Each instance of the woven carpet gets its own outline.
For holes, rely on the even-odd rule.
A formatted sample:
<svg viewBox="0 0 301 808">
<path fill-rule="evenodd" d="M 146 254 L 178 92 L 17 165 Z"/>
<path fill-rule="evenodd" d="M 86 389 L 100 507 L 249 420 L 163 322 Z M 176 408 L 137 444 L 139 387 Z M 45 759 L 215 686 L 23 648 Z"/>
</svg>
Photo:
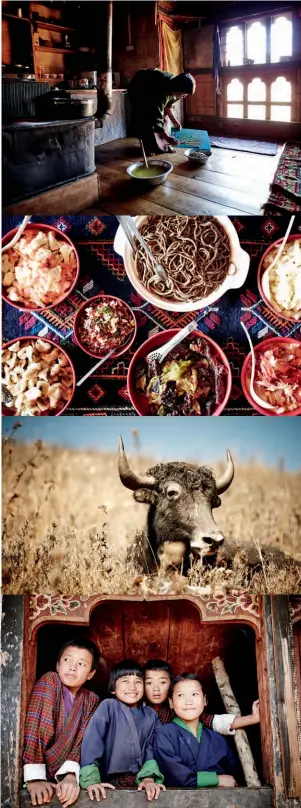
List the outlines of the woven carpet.
<svg viewBox="0 0 301 808">
<path fill-rule="evenodd" d="M 277 154 L 278 145 L 270 142 L 223 137 L 221 136 L 210 136 L 210 142 L 212 146 L 218 147 L 222 148 L 261 154 L 273 156 Z"/>
<path fill-rule="evenodd" d="M 73 329 L 75 313 L 82 301 L 100 292 L 110 293 L 127 301 L 135 313 L 138 325 L 137 338 L 132 348 L 118 359 L 109 361 L 98 370 L 77 390 L 66 415 L 103 416 L 121 415 L 134 416 L 135 412 L 129 399 L 127 388 L 127 372 L 130 361 L 136 349 L 152 334 L 171 327 L 182 327 L 190 321 L 192 315 L 165 312 L 145 302 L 134 290 L 128 280 L 121 258 L 114 252 L 113 245 L 114 237 L 118 224 L 114 216 L 95 217 L 91 216 L 59 217 L 43 217 L 43 220 L 66 232 L 76 245 L 80 258 L 81 270 L 77 287 L 65 301 L 55 308 L 41 313 L 22 312 L 5 303 L 3 314 L 3 336 L 4 342 L 19 336 L 33 334 L 48 337 L 64 346 L 74 363 L 77 379 L 81 378 L 97 362 L 82 351 L 75 343 Z M 233 378 L 231 395 L 224 416 L 258 415 L 251 407 L 243 395 L 240 380 L 241 369 L 245 356 L 249 351 L 246 338 L 240 324 L 242 318 L 246 324 L 255 344 L 272 335 L 291 336 L 301 341 L 301 326 L 284 321 L 269 310 L 261 298 L 258 290 L 256 277 L 258 264 L 263 253 L 272 242 L 284 235 L 289 217 L 270 217 L 240 216 L 232 219 L 240 239 L 241 245 L 251 256 L 251 265 L 244 288 L 229 292 L 219 301 L 203 310 L 199 330 L 211 336 L 224 350 L 230 362 Z M 5 217 L 3 223 L 3 235 L 21 222 L 20 217 Z M 301 217 L 296 217 L 292 231 L 301 234 Z M 33 217 L 33 221 L 39 221 L 38 217 Z"/>
<path fill-rule="evenodd" d="M 282 208 L 291 212 L 301 212 L 301 142 L 288 142 L 285 145 L 281 155 L 279 161 L 270 189 L 269 197 L 265 207 L 265 213 L 273 207 Z"/>
</svg>

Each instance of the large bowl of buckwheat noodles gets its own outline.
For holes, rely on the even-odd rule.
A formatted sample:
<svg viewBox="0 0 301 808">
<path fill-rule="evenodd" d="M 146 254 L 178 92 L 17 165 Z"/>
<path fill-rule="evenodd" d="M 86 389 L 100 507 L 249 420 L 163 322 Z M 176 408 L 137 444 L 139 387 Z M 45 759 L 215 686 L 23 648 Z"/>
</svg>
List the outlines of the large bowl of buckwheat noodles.
<svg viewBox="0 0 301 808">
<path fill-rule="evenodd" d="M 248 271 L 250 258 L 247 253 L 241 249 L 237 233 L 230 219 L 226 216 L 152 216 L 135 217 L 135 222 L 153 255 L 164 268 L 167 276 L 165 281 L 158 277 L 154 270 L 152 261 L 146 254 L 143 247 L 138 242 L 133 250 L 120 227 L 117 231 L 114 244 L 115 251 L 122 256 L 126 272 L 133 286 L 140 296 L 157 307 L 170 311 L 195 311 L 214 303 L 231 289 L 241 287 L 245 281 Z"/>
</svg>

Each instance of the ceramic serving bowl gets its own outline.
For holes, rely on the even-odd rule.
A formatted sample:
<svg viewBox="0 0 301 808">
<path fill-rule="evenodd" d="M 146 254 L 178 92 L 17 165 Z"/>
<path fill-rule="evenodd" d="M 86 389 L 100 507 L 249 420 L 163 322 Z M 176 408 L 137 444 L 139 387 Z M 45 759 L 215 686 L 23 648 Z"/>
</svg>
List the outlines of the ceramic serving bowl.
<svg viewBox="0 0 301 808">
<path fill-rule="evenodd" d="M 70 395 L 68 400 L 58 410 L 48 411 L 45 413 L 41 412 L 39 416 L 48 415 L 58 416 L 62 415 L 70 404 L 75 392 L 76 384 L 76 376 L 74 366 L 69 356 L 61 346 L 53 341 L 43 337 L 30 335 L 16 338 L 8 342 L 2 346 L 2 354 L 12 345 L 20 342 L 22 348 L 25 342 L 35 342 L 38 340 L 49 343 L 51 346 L 51 350 L 55 348 L 67 359 L 69 367 L 71 368 L 73 380 L 72 386 L 70 389 Z M 14 407 L 7 407 L 3 402 L 2 407 L 2 415 L 14 415 Z"/>
<path fill-rule="evenodd" d="M 158 308 L 168 311 L 183 312 L 188 312 L 197 311 L 216 302 L 227 292 L 231 289 L 240 288 L 245 282 L 248 272 L 250 261 L 249 255 L 241 248 L 237 233 L 230 219 L 226 216 L 216 216 L 215 218 L 225 230 L 228 236 L 230 244 L 230 251 L 229 270 L 236 268 L 235 274 L 228 274 L 222 284 L 213 292 L 205 298 L 200 299 L 193 301 L 187 301 L 181 302 L 167 298 L 163 298 L 145 287 L 138 276 L 135 258 L 133 251 L 121 227 L 118 228 L 114 242 L 114 249 L 123 259 L 126 272 L 132 285 L 141 297 Z M 143 224 L 147 222 L 148 216 L 139 216 L 134 219 L 138 228 L 141 228 Z"/>
<path fill-rule="evenodd" d="M 96 301 L 103 301 L 107 300 L 109 301 L 118 300 L 126 308 L 132 319 L 133 323 L 133 332 L 128 338 L 120 347 L 115 349 L 112 358 L 115 358 L 120 356 L 130 348 L 136 337 L 137 331 L 137 323 L 135 315 L 129 305 L 123 300 L 111 295 L 97 295 L 83 302 L 76 313 L 74 324 L 74 334 L 76 341 L 81 349 L 90 356 L 99 359 L 106 354 L 111 349 L 107 348 L 101 352 L 92 352 L 87 346 L 81 338 L 79 328 L 82 317 L 86 308 Z"/>
<path fill-rule="evenodd" d="M 137 413 L 141 416 L 149 415 L 149 410 L 147 398 L 142 392 L 136 389 L 136 381 L 135 376 L 138 363 L 142 360 L 152 351 L 163 346 L 174 336 L 178 333 L 180 329 L 169 329 L 152 336 L 143 343 L 136 352 L 133 357 L 129 367 L 127 381 L 129 395 L 132 403 Z M 197 330 L 189 334 L 189 339 L 200 337 L 208 343 L 213 352 L 225 369 L 227 374 L 227 378 L 225 394 L 223 400 L 212 414 L 214 416 L 219 416 L 224 409 L 228 401 L 230 395 L 232 384 L 232 376 L 229 362 L 225 354 L 219 346 L 211 338 Z"/>
<path fill-rule="evenodd" d="M 261 279 L 263 274 L 269 266 L 264 266 L 264 262 L 269 254 L 274 248 L 278 249 L 283 239 L 282 237 L 271 244 L 264 253 L 261 259 L 258 267 L 257 280 L 260 293 L 261 296 L 270 310 L 279 318 L 280 317 L 285 320 L 291 322 L 298 322 L 298 320 L 292 316 L 291 317 L 283 313 L 277 308 L 274 307 L 273 303 L 265 294 L 263 290 Z M 301 240 L 300 234 L 290 234 L 287 240 L 287 243 L 291 242 L 297 239 Z M 280 260 L 281 262 L 281 255 Z"/>
<path fill-rule="evenodd" d="M 262 415 L 267 416 L 276 416 L 280 417 L 279 414 L 272 409 L 267 409 L 259 405 L 253 398 L 250 391 L 251 359 L 251 351 L 245 359 L 242 367 L 241 376 L 241 382 L 243 391 L 246 398 L 252 407 Z M 301 344 L 297 341 L 289 337 L 273 337 L 262 341 L 259 345 L 254 346 L 255 357 L 255 361 L 262 352 L 268 348 L 274 348 L 285 343 L 288 344 L 294 343 L 297 347 Z M 289 410 L 282 414 L 284 417 L 301 415 L 301 407 L 298 407 L 293 410 Z"/>
<path fill-rule="evenodd" d="M 77 264 L 74 270 L 73 279 L 69 289 L 66 291 L 53 302 L 42 307 L 39 307 L 31 303 L 27 306 L 18 302 L 11 301 L 6 293 L 5 287 L 2 284 L 2 298 L 10 305 L 22 311 L 42 311 L 53 308 L 67 298 L 75 286 L 79 277 L 80 267 L 80 263 L 78 253 L 74 244 L 66 234 L 57 228 L 48 224 L 38 223 L 29 223 L 22 235 L 30 231 L 33 233 L 33 238 L 40 231 L 47 233 L 51 230 L 55 238 L 70 245 L 74 251 Z M 2 247 L 11 241 L 19 228 L 17 227 L 8 232 L 2 239 Z M 4 254 L 5 255 L 9 254 L 9 250 Z"/>
<path fill-rule="evenodd" d="M 137 162 L 132 164 L 126 169 L 129 176 L 133 179 L 141 183 L 142 182 L 147 183 L 150 185 L 157 185 L 163 183 L 166 179 L 169 174 L 173 169 L 172 163 L 168 161 L 156 159 L 157 160 L 148 160 L 148 166 L 151 167 L 153 166 L 161 169 L 161 173 L 156 176 L 152 177 L 141 177 L 135 176 L 135 170 L 145 167 L 144 162 Z"/>
</svg>

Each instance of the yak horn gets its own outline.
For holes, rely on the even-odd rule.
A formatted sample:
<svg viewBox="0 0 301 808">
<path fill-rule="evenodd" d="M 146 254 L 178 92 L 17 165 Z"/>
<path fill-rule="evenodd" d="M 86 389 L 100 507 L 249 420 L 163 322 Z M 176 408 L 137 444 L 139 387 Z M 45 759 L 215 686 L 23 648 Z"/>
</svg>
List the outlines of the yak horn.
<svg viewBox="0 0 301 808">
<path fill-rule="evenodd" d="M 217 479 L 216 484 L 218 494 L 222 494 L 228 489 L 232 482 L 234 475 L 234 465 L 233 460 L 231 454 L 229 450 L 227 450 L 227 467 L 224 473 Z"/>
<path fill-rule="evenodd" d="M 152 489 L 156 482 L 155 478 L 149 475 L 138 475 L 130 468 L 124 449 L 123 439 L 120 436 L 119 443 L 119 448 L 118 467 L 120 479 L 124 486 L 134 491 L 143 488 L 147 488 Z"/>
</svg>

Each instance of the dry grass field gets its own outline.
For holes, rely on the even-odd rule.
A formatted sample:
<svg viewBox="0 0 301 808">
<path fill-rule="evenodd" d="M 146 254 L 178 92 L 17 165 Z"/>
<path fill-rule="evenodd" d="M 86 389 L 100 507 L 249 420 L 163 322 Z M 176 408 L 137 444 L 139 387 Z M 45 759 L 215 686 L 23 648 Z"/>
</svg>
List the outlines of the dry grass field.
<svg viewBox="0 0 301 808">
<path fill-rule="evenodd" d="M 134 561 L 125 560 L 126 553 L 133 540 L 145 528 L 146 506 L 135 502 L 132 495 L 120 482 L 117 470 L 117 455 L 46 446 L 39 441 L 31 445 L 16 442 L 12 434 L 3 444 L 3 575 L 4 591 L 16 594 L 23 592 L 103 593 L 164 592 L 167 586 L 157 575 L 144 576 Z M 214 516 L 227 538 L 236 541 L 239 546 L 276 547 L 301 562 L 301 472 L 289 473 L 281 468 L 273 470 L 262 465 L 254 459 L 249 465 L 236 464 L 236 476 L 230 489 L 222 498 L 222 505 Z M 263 561 L 262 568 L 250 577 L 242 554 L 239 550 L 230 571 L 222 567 L 208 571 L 198 562 L 192 566 L 188 579 L 173 574 L 168 592 L 199 589 L 217 592 L 221 589 L 259 592 L 296 593 L 301 592 L 301 567 L 296 567 L 289 573 Z M 142 452 L 131 457 L 131 463 L 138 472 L 153 464 L 154 459 L 144 457 Z M 221 463 L 213 471 L 221 471 Z"/>
</svg>

